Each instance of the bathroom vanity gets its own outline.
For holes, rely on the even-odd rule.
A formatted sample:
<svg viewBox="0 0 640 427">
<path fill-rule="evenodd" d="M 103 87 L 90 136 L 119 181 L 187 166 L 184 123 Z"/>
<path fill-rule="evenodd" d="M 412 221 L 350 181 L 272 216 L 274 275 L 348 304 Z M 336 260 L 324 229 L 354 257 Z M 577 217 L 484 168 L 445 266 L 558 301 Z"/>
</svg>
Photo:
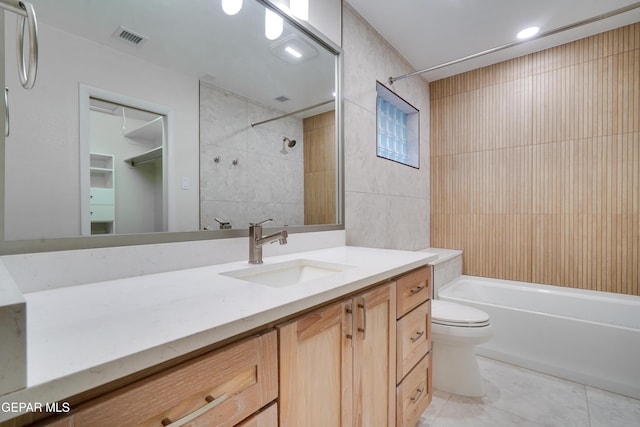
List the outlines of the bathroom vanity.
<svg viewBox="0 0 640 427">
<path fill-rule="evenodd" d="M 129 425 L 170 425 L 180 420 L 189 421 L 186 425 L 301 425 L 297 417 L 315 412 L 326 415 L 337 415 L 349 425 L 395 425 L 413 425 L 430 400 L 429 310 L 431 272 L 426 265 L 435 255 L 425 253 L 351 247 L 339 247 L 265 258 L 263 265 L 249 265 L 246 261 L 147 275 L 25 294 L 28 308 L 28 387 L 0 397 L 0 402 L 57 402 L 71 411 L 42 419 L 47 414 L 23 415 L 5 425 L 25 425 L 41 418 L 41 425 L 67 426 L 72 425 L 113 425 L 120 420 Z M 292 271 L 300 273 L 298 279 L 270 282 L 273 277 L 283 278 Z M 404 303 L 418 294 L 420 302 Z M 311 404 L 300 413 L 302 401 Z"/>
</svg>

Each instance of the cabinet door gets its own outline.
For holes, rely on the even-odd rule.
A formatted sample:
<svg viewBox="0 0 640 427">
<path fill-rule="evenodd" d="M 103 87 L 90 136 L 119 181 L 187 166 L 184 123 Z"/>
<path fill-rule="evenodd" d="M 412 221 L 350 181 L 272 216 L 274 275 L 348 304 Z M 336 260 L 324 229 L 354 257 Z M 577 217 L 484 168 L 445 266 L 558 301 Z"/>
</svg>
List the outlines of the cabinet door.
<svg viewBox="0 0 640 427">
<path fill-rule="evenodd" d="M 351 393 L 352 375 L 352 324 L 351 307 L 349 302 L 340 302 L 314 311 L 295 320 L 279 328 L 280 340 L 280 427 L 304 427 L 352 426 L 352 397 Z"/>
<path fill-rule="evenodd" d="M 115 193 L 113 188 L 93 188 L 93 186 L 90 190 L 90 203 L 98 205 L 111 205 L 115 204 Z"/>
<path fill-rule="evenodd" d="M 354 353 L 354 425 L 368 427 L 387 427 L 395 424 L 395 400 L 396 388 L 395 384 L 396 364 L 396 292 L 395 282 L 376 288 L 353 298 L 355 322 L 357 326 Z"/>
<path fill-rule="evenodd" d="M 95 222 L 102 221 L 113 221 L 115 218 L 115 209 L 114 205 L 95 205 L 91 204 L 90 207 L 90 219 Z"/>
</svg>

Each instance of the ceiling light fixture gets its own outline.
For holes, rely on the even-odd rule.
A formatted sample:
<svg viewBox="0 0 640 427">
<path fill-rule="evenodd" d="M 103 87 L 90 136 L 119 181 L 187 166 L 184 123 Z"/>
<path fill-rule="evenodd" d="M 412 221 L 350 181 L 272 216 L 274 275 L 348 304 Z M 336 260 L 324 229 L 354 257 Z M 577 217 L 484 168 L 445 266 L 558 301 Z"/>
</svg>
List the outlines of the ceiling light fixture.
<svg viewBox="0 0 640 427">
<path fill-rule="evenodd" d="M 270 40 L 274 40 L 278 38 L 282 34 L 284 25 L 283 18 L 271 10 L 267 8 L 265 11 L 265 34 L 266 38 Z"/>
<path fill-rule="evenodd" d="M 272 53 L 279 58 L 291 64 L 298 64 L 312 59 L 318 55 L 318 50 L 312 44 L 300 37 L 294 34 L 290 34 L 273 43 L 270 49 Z"/>
<path fill-rule="evenodd" d="M 309 12 L 309 5 L 308 0 L 290 0 L 290 10 L 294 17 L 308 22 Z"/>
<path fill-rule="evenodd" d="M 222 0 L 222 8 L 224 12 L 228 15 L 234 15 L 238 13 L 241 9 L 243 4 L 243 0 Z"/>
<path fill-rule="evenodd" d="M 533 27 L 529 27 L 522 30 L 517 34 L 517 38 L 522 40 L 523 39 L 527 39 L 532 37 L 538 33 L 540 29 L 536 26 L 531 26 Z"/>
<path fill-rule="evenodd" d="M 285 49 L 285 51 L 296 58 L 300 58 L 302 57 L 302 53 L 301 53 L 292 47 L 291 46 L 287 46 Z"/>
</svg>

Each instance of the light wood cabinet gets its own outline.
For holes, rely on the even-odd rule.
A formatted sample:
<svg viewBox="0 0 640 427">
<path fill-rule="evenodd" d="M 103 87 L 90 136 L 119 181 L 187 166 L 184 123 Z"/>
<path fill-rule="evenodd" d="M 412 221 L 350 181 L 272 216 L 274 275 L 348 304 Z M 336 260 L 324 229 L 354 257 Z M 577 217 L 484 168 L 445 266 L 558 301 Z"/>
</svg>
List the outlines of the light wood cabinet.
<svg viewBox="0 0 640 427">
<path fill-rule="evenodd" d="M 396 426 L 414 427 L 432 399 L 432 370 L 431 335 L 431 267 L 423 267 L 404 275 L 397 279 L 397 355 L 396 378 L 397 383 L 396 394 Z"/>
<path fill-rule="evenodd" d="M 406 376 L 409 372 L 431 349 L 431 340 L 430 303 L 426 301 L 397 321 L 397 379 L 400 380 Z"/>
<path fill-rule="evenodd" d="M 295 320 L 279 328 L 280 346 L 279 354 L 280 362 L 280 427 L 315 426 L 351 426 L 352 386 L 352 359 L 353 349 L 351 340 L 347 337 L 352 334 L 351 316 L 348 312 L 352 302 L 343 301 L 318 309 Z"/>
<path fill-rule="evenodd" d="M 234 426 L 246 419 L 249 426 L 274 426 L 268 421 L 273 418 L 273 408 L 266 415 L 258 414 L 252 421 L 249 417 L 276 399 L 278 395 L 277 354 L 277 335 L 275 330 L 260 336 L 249 338 L 202 356 L 83 404 L 64 418 L 44 425 L 57 427 L 68 426 L 80 427 L 121 426 L 167 426 L 178 421 L 185 422 L 178 424 L 191 427 L 202 426 Z"/>
<path fill-rule="evenodd" d="M 397 387 L 397 426 L 414 427 L 422 414 L 431 402 L 432 396 L 431 382 L 432 374 L 431 376 L 432 356 L 430 351 L 410 372 Z"/>
<path fill-rule="evenodd" d="M 292 427 L 360 426 L 365 427 L 414 426 L 432 399 L 431 325 L 430 320 L 431 269 L 424 267 L 350 297 L 318 308 L 291 320 L 264 334 L 248 338 L 193 359 L 80 405 L 66 416 L 39 424 L 49 426 L 105 426 L 122 425 L 163 427 L 179 420 L 186 426 Z"/>
<path fill-rule="evenodd" d="M 386 427 L 395 423 L 395 306 L 395 283 L 390 283 L 314 311 L 280 327 L 280 427 L 295 426 L 347 426 Z"/>
<path fill-rule="evenodd" d="M 395 316 L 395 284 L 391 283 L 374 289 L 368 292 L 353 298 L 354 316 L 356 331 L 354 342 L 354 419 L 352 425 L 368 427 L 386 427 L 392 425 L 395 417 L 395 381 L 396 351 L 395 347 L 396 339 Z"/>
<path fill-rule="evenodd" d="M 276 427 L 278 424 L 278 405 L 275 403 L 241 423 L 236 426 L 238 427 Z"/>
</svg>

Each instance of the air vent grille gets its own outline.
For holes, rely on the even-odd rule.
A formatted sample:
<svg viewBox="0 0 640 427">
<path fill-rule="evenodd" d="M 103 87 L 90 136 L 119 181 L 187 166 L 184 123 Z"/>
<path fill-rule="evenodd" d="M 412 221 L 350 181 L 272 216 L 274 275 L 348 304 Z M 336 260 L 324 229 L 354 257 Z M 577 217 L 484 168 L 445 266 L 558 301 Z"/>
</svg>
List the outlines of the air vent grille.
<svg viewBox="0 0 640 427">
<path fill-rule="evenodd" d="M 291 99 L 285 96 L 280 96 L 274 99 L 281 102 L 285 102 Z"/>
<path fill-rule="evenodd" d="M 138 47 L 145 43 L 149 38 L 140 34 L 121 26 L 113 33 L 113 37 L 134 46 Z"/>
</svg>

